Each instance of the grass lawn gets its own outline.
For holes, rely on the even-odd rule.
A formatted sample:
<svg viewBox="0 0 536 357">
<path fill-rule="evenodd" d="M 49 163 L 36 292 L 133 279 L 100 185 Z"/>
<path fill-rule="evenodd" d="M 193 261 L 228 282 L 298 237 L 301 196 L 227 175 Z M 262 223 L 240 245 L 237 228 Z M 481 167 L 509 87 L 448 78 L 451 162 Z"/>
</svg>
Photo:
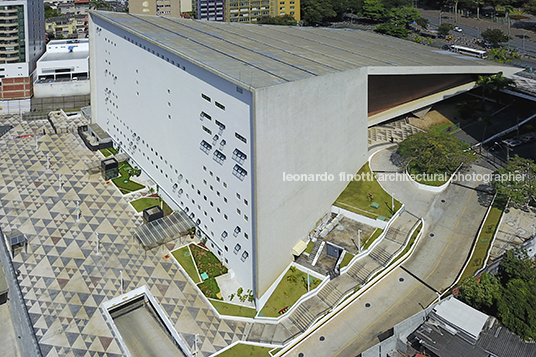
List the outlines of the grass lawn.
<svg viewBox="0 0 536 357">
<path fill-rule="evenodd" d="M 340 267 L 341 269 L 349 264 L 351 260 L 355 257 L 353 254 L 346 252 L 344 257 L 340 265 Z"/>
<path fill-rule="evenodd" d="M 210 277 L 201 283 L 197 285 L 201 291 L 206 297 L 214 299 L 222 300 L 222 298 L 219 298 L 218 295 L 220 293 L 220 289 L 214 277 Z"/>
<path fill-rule="evenodd" d="M 494 203 L 487 217 L 481 232 L 480 234 L 470 261 L 463 273 L 460 279 L 460 282 L 466 278 L 473 275 L 486 263 L 484 260 L 490 247 L 493 236 L 497 228 L 504 209 L 503 205 Z"/>
<path fill-rule="evenodd" d="M 197 284 L 201 282 L 201 279 L 198 273 L 193 260 L 188 246 L 186 246 L 174 251 L 171 253 L 187 273 L 193 281 Z"/>
<path fill-rule="evenodd" d="M 239 343 L 227 350 L 217 355 L 219 357 L 271 357 L 269 351 L 273 348 L 267 347 L 263 347 L 244 344 Z"/>
<path fill-rule="evenodd" d="M 130 202 L 137 212 L 141 212 L 146 209 L 155 206 L 160 206 L 161 199 L 158 197 L 144 197 L 137 200 L 133 201 Z M 164 213 L 164 217 L 172 213 L 173 211 L 164 201 L 163 204 L 164 210 L 163 208 Z"/>
<path fill-rule="evenodd" d="M 132 168 L 128 162 L 124 161 L 119 164 L 119 172 L 120 176 L 111 180 L 119 189 L 121 193 L 125 194 L 140 190 L 146 187 L 130 180 L 129 170 Z"/>
<path fill-rule="evenodd" d="M 363 250 L 364 250 L 368 249 L 377 238 L 382 234 L 383 230 L 384 229 L 378 228 L 376 228 L 372 234 L 362 243 Z"/>
<path fill-rule="evenodd" d="M 364 178 L 364 180 L 351 180 L 348 185 L 335 202 L 334 205 L 356 213 L 364 215 L 375 219 L 379 216 L 389 217 L 393 215 L 401 206 L 401 203 L 396 200 L 394 202 L 395 208 L 395 212 L 392 212 L 392 197 L 386 192 L 385 192 L 378 182 L 374 179 L 367 181 L 367 177 L 371 177 L 372 175 L 368 162 L 359 170 L 356 177 Z M 370 206 L 374 202 L 380 206 L 376 209 Z"/>
<path fill-rule="evenodd" d="M 454 133 L 460 130 L 456 125 L 455 123 L 445 123 L 441 124 L 430 127 L 428 131 L 430 132 L 439 133 L 444 132 L 448 132 L 448 128 L 451 127 L 451 129 L 450 133 Z"/>
<path fill-rule="evenodd" d="M 106 158 L 110 156 L 114 155 L 118 152 L 117 151 L 116 149 L 112 147 L 112 148 L 101 149 L 100 151 L 104 156 Z"/>
<path fill-rule="evenodd" d="M 221 315 L 239 316 L 253 318 L 257 313 L 255 309 L 237 305 L 209 299 L 209 301 L 216 309 Z"/>
<path fill-rule="evenodd" d="M 227 273 L 228 270 L 213 253 L 196 245 L 190 245 L 190 251 L 191 251 L 199 272 L 200 273 L 207 273 L 209 277 L 213 278 L 214 277 Z"/>
<path fill-rule="evenodd" d="M 446 176 L 442 174 L 438 174 L 435 178 L 433 174 L 430 174 L 426 176 L 429 178 L 431 178 L 431 180 L 427 180 L 422 177 L 422 173 L 417 170 L 413 167 L 412 168 L 411 163 L 410 163 L 407 168 L 409 173 L 414 175 L 413 178 L 416 182 L 426 185 L 435 186 L 440 186 L 446 183 L 450 177 L 450 175 L 447 177 L 443 177 Z M 433 179 L 436 178 L 438 179 Z M 444 179 L 446 178 L 447 180 Z"/>
<path fill-rule="evenodd" d="M 264 317 L 279 317 L 279 311 L 288 306 L 289 307 L 293 305 L 303 294 L 307 293 L 307 274 L 293 267 L 291 267 L 286 273 L 274 291 L 261 311 Z M 313 280 L 310 284 L 310 289 L 312 290 L 318 286 L 321 282 L 321 280 L 313 277 Z"/>
<path fill-rule="evenodd" d="M 306 253 L 311 254 L 314 246 L 314 242 L 313 241 L 309 241 L 305 250 Z"/>
</svg>

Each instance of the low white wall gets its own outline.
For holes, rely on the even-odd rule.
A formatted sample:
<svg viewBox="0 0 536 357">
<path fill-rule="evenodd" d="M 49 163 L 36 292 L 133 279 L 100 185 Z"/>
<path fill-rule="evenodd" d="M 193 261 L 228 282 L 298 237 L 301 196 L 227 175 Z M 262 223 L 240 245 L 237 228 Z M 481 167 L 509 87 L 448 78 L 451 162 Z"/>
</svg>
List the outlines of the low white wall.
<svg viewBox="0 0 536 357">
<path fill-rule="evenodd" d="M 450 177 L 448 181 L 444 184 L 440 186 L 434 186 L 422 184 L 414 180 L 408 172 L 406 168 L 405 173 L 406 175 L 412 183 L 414 185 L 418 188 L 422 190 L 435 193 L 439 193 L 444 191 L 450 184 L 453 178 L 458 172 L 462 165 L 460 165 L 456 170 Z"/>
<path fill-rule="evenodd" d="M 370 218 L 353 212 L 337 206 L 331 206 L 331 212 L 339 214 L 340 212 L 345 216 L 358 222 L 362 223 L 378 228 L 384 229 L 388 226 L 388 222 Z M 393 219 L 389 220 L 392 221 Z"/>
<path fill-rule="evenodd" d="M 19 114 L 23 113 L 30 112 L 31 108 L 31 101 L 28 97 L 28 99 L 22 99 L 4 100 L 0 101 L 0 115 L 9 114 Z"/>
<path fill-rule="evenodd" d="M 159 304 L 153 296 L 148 288 L 145 285 L 130 291 L 110 300 L 103 302 L 101 306 L 104 317 L 109 323 L 124 352 L 127 356 L 131 356 L 131 354 L 121 335 L 117 329 L 113 320 L 108 310 L 116 305 L 120 304 L 125 301 L 129 300 L 141 295 L 145 295 L 145 301 L 150 301 L 153 307 L 175 340 L 180 346 L 182 351 L 187 357 L 191 357 L 193 356 L 188 345 L 178 333 L 166 314 Z"/>
<path fill-rule="evenodd" d="M 90 93 L 90 79 L 86 80 L 72 81 L 62 82 L 40 83 L 34 83 L 33 87 L 34 91 L 34 97 L 37 98 L 62 97 L 66 96 L 89 95 Z"/>
</svg>

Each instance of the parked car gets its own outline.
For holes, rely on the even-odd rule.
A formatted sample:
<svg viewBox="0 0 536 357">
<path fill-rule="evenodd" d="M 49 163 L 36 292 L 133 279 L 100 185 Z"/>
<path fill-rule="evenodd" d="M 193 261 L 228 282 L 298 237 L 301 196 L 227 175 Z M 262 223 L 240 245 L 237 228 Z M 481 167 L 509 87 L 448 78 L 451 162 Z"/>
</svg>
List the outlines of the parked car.
<svg viewBox="0 0 536 357">
<path fill-rule="evenodd" d="M 512 138 L 513 139 L 509 139 L 503 140 L 503 144 L 504 143 L 508 146 L 512 148 L 520 145 L 523 144 L 523 140 L 522 142 L 521 140 Z"/>
<path fill-rule="evenodd" d="M 531 142 L 535 140 L 536 140 L 536 133 L 532 132 L 533 133 L 528 133 L 520 137 L 520 140 L 525 143 Z"/>
</svg>

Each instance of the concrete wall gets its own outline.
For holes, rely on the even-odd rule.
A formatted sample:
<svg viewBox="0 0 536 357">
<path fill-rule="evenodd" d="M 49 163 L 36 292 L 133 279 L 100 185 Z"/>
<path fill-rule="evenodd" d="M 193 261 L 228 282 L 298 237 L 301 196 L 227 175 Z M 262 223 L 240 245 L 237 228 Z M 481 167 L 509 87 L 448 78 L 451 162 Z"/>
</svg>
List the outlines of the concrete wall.
<svg viewBox="0 0 536 357">
<path fill-rule="evenodd" d="M 2 100 L 0 100 L 0 115 L 9 114 L 18 114 L 22 113 L 29 112 L 31 107 L 31 101 L 28 97 L 27 99 Z"/>
<path fill-rule="evenodd" d="M 175 54 L 122 30 L 93 15 L 90 39 L 91 51 L 92 121 L 98 123 L 112 138 L 176 204 L 189 214 L 209 239 L 206 245 L 233 271 L 245 290 L 253 288 L 253 257 L 252 170 L 252 140 L 250 132 L 252 95 L 247 89 L 241 88 Z M 247 155 L 245 162 L 239 165 L 248 172 L 243 182 L 233 175 L 233 168 L 238 164 L 233 158 L 233 152 L 236 148 Z M 227 157 L 219 163 L 213 157 L 217 150 Z M 202 140 L 211 145 L 211 150 L 200 150 Z M 234 234 L 235 228 L 240 226 L 240 233 Z M 226 129 L 220 130 L 220 124 L 224 124 Z M 239 134 L 246 142 L 239 139 L 235 134 Z M 243 252 L 247 252 L 247 257 L 242 259 Z M 222 239 L 223 231 L 228 235 Z"/>
<path fill-rule="evenodd" d="M 392 336 L 382 341 L 376 345 L 361 353 L 361 357 L 387 357 L 392 356 L 392 351 L 399 351 L 406 355 L 406 345 L 407 337 L 421 325 L 425 321 L 427 316 L 432 310 L 435 304 L 432 305 L 414 315 L 399 323 L 393 327 L 394 331 Z"/>
<path fill-rule="evenodd" d="M 279 274 L 293 259 L 292 247 L 315 227 L 315 222 L 329 211 L 333 202 L 347 185 L 347 181 L 339 181 L 339 172 L 357 172 L 367 159 L 367 82 L 366 69 L 357 69 L 256 90 L 254 131 L 256 140 L 255 149 L 256 270 L 258 296 L 262 295 L 275 280 Z M 284 180 L 284 174 L 324 174 L 333 174 L 333 181 L 296 182 Z"/>
<path fill-rule="evenodd" d="M 35 96 L 31 98 L 31 109 L 40 111 L 43 110 L 50 111 L 60 109 L 78 109 L 84 107 L 88 105 L 90 99 L 90 95 L 80 95 L 78 96 L 73 96 L 51 97 L 39 98 L 35 97 Z"/>
<path fill-rule="evenodd" d="M 86 80 L 70 81 L 61 82 L 39 83 L 34 83 L 33 87 L 34 93 L 34 97 L 37 98 L 63 97 L 68 96 L 90 96 L 90 79 Z"/>
</svg>

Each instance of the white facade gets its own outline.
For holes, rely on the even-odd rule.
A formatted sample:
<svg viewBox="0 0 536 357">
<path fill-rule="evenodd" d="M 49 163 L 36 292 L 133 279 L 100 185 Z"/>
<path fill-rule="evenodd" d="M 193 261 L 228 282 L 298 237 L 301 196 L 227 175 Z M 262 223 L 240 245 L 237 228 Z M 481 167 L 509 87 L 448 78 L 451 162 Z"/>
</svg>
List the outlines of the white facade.
<svg viewBox="0 0 536 357">
<path fill-rule="evenodd" d="M 89 66 L 89 39 L 77 39 L 75 40 L 58 40 L 49 42 L 46 52 L 37 63 L 36 76 L 34 86 L 34 94 L 36 98 L 57 97 L 80 95 L 90 95 Z"/>
<path fill-rule="evenodd" d="M 437 64 L 454 73 L 493 73 L 493 69 L 436 53 L 417 45 L 364 32 L 358 37 L 344 30 L 336 34 L 332 30 L 240 25 L 99 12 L 90 14 L 90 34 L 92 97 L 92 121 L 98 123 L 136 162 L 178 206 L 190 215 L 207 237 L 207 244 L 233 271 L 245 290 L 253 289 L 259 307 L 266 301 L 268 289 L 293 259 L 292 248 L 301 240 L 306 239 L 318 220 L 327 213 L 347 182 L 339 179 L 339 173 L 355 174 L 366 161 L 368 147 L 369 103 L 369 76 L 382 69 L 395 75 L 397 70 L 419 71 L 424 61 Z M 309 181 L 288 180 L 286 175 L 320 175 Z M 443 68 L 430 66 L 433 73 L 443 73 Z M 379 38 L 386 41 L 381 50 L 377 50 Z M 393 65 L 394 58 L 406 66 Z M 349 41 L 355 41 L 357 46 L 348 46 Z"/>
<path fill-rule="evenodd" d="M 251 117 L 252 95 L 245 89 L 239 94 L 236 86 L 151 43 L 138 39 L 138 47 L 126 39 L 132 35 L 115 28 L 111 33 L 97 22 L 91 28 L 91 70 L 97 79 L 92 81 L 92 117 L 138 164 L 178 205 L 190 215 L 210 240 L 207 244 L 235 273 L 246 289 L 253 288 L 253 273 L 252 192 Z M 242 181 L 233 175 L 235 165 L 239 165 L 248 172 Z M 236 148 L 248 157 L 239 163 L 232 158 Z M 245 142 L 237 138 L 237 134 L 244 138 Z"/>
</svg>

